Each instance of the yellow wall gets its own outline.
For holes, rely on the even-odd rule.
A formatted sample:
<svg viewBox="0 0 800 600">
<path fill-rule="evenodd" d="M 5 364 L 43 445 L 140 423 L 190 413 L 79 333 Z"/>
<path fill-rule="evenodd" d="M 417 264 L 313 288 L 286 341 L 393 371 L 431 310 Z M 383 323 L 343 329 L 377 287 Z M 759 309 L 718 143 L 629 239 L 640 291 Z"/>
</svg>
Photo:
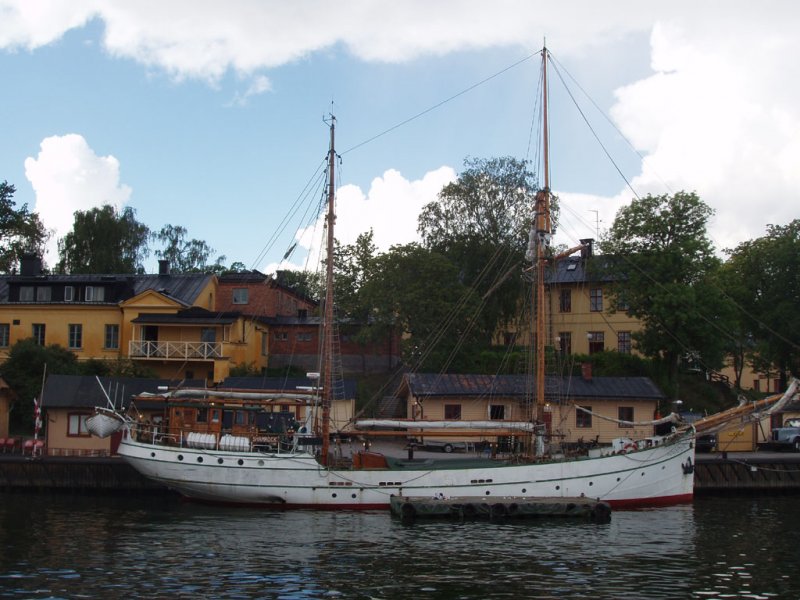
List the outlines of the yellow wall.
<svg viewBox="0 0 800 600">
<path fill-rule="evenodd" d="M 576 426 L 576 409 L 571 404 L 559 405 L 549 405 L 545 411 L 551 415 L 551 432 L 567 443 L 582 441 L 589 442 L 599 435 L 598 442 L 608 444 L 615 438 L 628 437 L 639 439 L 654 435 L 653 425 L 626 427 L 622 427 L 616 422 L 604 420 L 600 417 L 618 419 L 618 407 L 633 407 L 634 411 L 633 421 L 653 421 L 657 403 L 652 400 L 603 400 L 576 400 L 576 404 L 589 407 L 593 414 L 591 428 L 580 428 Z M 515 399 L 431 398 L 424 399 L 421 415 L 414 407 L 415 398 L 409 397 L 407 417 L 428 420 L 437 420 L 444 419 L 444 405 L 449 404 L 461 404 L 461 420 L 489 420 L 489 405 L 505 405 L 505 420 L 518 421 L 527 420 L 524 409 Z"/>
<path fill-rule="evenodd" d="M 91 415 L 93 411 L 74 409 L 51 408 L 46 410 L 46 450 L 49 455 L 77 454 L 81 452 L 92 451 L 100 453 L 109 453 L 111 445 L 111 438 L 100 439 L 94 436 L 68 436 L 69 414 L 80 414 Z"/>
</svg>

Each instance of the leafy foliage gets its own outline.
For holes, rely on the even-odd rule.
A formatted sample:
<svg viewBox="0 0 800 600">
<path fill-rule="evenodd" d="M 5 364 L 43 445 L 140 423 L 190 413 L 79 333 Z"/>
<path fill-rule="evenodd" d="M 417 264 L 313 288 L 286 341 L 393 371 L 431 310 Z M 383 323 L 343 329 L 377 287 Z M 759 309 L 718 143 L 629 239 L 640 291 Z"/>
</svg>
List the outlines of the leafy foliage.
<svg viewBox="0 0 800 600">
<path fill-rule="evenodd" d="M 18 266 L 19 257 L 25 253 L 32 253 L 41 256 L 49 235 L 37 214 L 28 211 L 27 205 L 23 205 L 17 209 L 13 200 L 13 196 L 16 191 L 15 187 L 4 180 L 0 185 L 0 272 L 9 273 Z"/>
<path fill-rule="evenodd" d="M 142 263 L 149 253 L 147 243 L 149 229 L 135 219 L 135 210 L 128 206 L 119 213 L 111 204 L 82 211 L 75 211 L 73 229 L 59 241 L 59 262 L 57 266 L 57 272 L 74 274 L 87 273 L 134 273 L 143 271 Z"/>
<path fill-rule="evenodd" d="M 520 273 L 526 250 L 536 184 L 535 176 L 527 167 L 527 163 L 510 157 L 487 159 L 465 159 L 465 168 L 456 181 L 444 186 L 436 201 L 425 206 L 420 214 L 418 228 L 425 247 L 444 256 L 456 267 L 460 281 L 473 289 L 477 295 L 483 297 L 485 303 L 478 329 L 487 344 L 500 324 L 509 322 L 516 316 L 520 298 L 524 288 Z"/>
<path fill-rule="evenodd" d="M 750 341 L 746 352 L 751 363 L 761 372 L 769 372 L 772 365 L 776 366 L 783 387 L 786 383 L 787 373 L 800 374 L 800 312 L 800 219 L 795 219 L 785 226 L 769 225 L 765 236 L 744 242 L 728 252 L 730 256 L 723 269 L 726 290 L 742 310 L 740 320 L 743 337 Z"/>
<path fill-rule="evenodd" d="M 675 380 L 680 357 L 690 355 L 699 358 L 707 368 L 719 368 L 724 354 L 724 333 L 725 318 L 730 308 L 713 279 L 719 264 L 705 229 L 713 210 L 693 193 L 679 192 L 672 196 L 649 196 L 633 200 L 629 206 L 620 209 L 611 228 L 601 243 L 602 250 L 616 259 L 607 262 L 607 269 L 616 281 L 616 298 L 623 297 L 629 303 L 628 313 L 642 321 L 643 329 L 634 335 L 639 350 L 647 356 L 662 358 L 669 366 Z"/>
<path fill-rule="evenodd" d="M 18 342 L 11 347 L 8 358 L 2 365 L 2 377 L 17 395 L 17 400 L 11 414 L 11 425 L 15 430 L 33 430 L 33 398 L 40 396 L 45 365 L 48 374 L 79 374 L 79 369 L 75 354 L 58 345 L 40 346 L 31 337 Z"/>
<path fill-rule="evenodd" d="M 169 261 L 171 271 L 177 273 L 201 273 L 205 272 L 220 273 L 227 271 L 224 266 L 225 256 L 218 256 L 213 263 L 209 265 L 209 260 L 215 251 L 205 241 L 194 239 L 187 239 L 188 231 L 184 226 L 176 226 L 167 224 L 151 237 L 162 244 L 163 248 L 155 251 L 156 257 Z"/>
</svg>

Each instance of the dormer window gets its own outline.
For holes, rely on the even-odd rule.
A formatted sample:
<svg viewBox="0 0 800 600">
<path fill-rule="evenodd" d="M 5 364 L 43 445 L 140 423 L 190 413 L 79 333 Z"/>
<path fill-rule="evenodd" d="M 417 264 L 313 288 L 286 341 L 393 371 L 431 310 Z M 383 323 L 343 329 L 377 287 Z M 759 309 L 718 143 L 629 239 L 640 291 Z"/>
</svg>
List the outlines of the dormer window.
<svg viewBox="0 0 800 600">
<path fill-rule="evenodd" d="M 36 288 L 36 300 L 39 302 L 49 302 L 51 299 L 51 287 L 47 286 L 41 286 Z"/>
<path fill-rule="evenodd" d="M 307 309 L 298 309 L 297 314 L 298 312 L 298 318 L 302 319 L 306 319 L 308 315 L 308 313 Z"/>
<path fill-rule="evenodd" d="M 100 302 L 104 301 L 104 287 L 100 286 L 86 286 L 85 293 L 85 300 L 88 302 Z"/>
<path fill-rule="evenodd" d="M 69 302 L 74 301 L 75 297 L 75 290 L 74 286 L 65 286 L 64 291 L 64 301 Z"/>
<path fill-rule="evenodd" d="M 21 286 L 19 290 L 19 302 L 32 302 L 34 298 L 34 286 Z"/>
</svg>

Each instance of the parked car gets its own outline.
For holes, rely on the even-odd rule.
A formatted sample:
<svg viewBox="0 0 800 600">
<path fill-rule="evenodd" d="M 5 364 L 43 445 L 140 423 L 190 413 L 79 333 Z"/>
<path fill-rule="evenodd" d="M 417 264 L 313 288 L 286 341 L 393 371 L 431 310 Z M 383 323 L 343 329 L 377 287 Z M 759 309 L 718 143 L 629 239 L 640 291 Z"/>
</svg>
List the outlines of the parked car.
<svg viewBox="0 0 800 600">
<path fill-rule="evenodd" d="M 466 442 L 461 441 L 441 440 L 424 439 L 424 441 L 420 443 L 421 448 L 425 450 L 440 450 L 446 453 L 451 453 L 455 451 L 466 451 L 467 447 Z"/>
<path fill-rule="evenodd" d="M 696 437 L 695 442 L 695 451 L 698 453 L 705 453 L 714 452 L 717 448 L 717 439 L 716 434 L 704 434 Z"/>
</svg>

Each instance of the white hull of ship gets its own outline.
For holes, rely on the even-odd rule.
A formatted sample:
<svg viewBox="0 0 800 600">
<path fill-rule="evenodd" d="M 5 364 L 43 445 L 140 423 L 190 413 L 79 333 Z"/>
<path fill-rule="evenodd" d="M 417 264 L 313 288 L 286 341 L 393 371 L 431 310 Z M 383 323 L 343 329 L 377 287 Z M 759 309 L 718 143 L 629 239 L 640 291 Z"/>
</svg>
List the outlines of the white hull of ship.
<svg viewBox="0 0 800 600">
<path fill-rule="evenodd" d="M 391 495 L 423 497 L 443 496 L 544 498 L 589 497 L 607 502 L 613 507 L 634 507 L 672 504 L 690 501 L 693 495 L 694 473 L 693 435 L 687 435 L 671 443 L 631 452 L 593 458 L 514 465 L 501 464 L 462 468 L 426 467 L 424 463 L 412 468 L 359 470 L 324 468 L 311 453 L 293 453 L 232 452 L 163 446 L 136 441 L 126 434 L 119 448 L 119 454 L 143 475 L 157 481 L 187 497 L 210 502 L 259 505 L 289 508 L 362 509 L 389 508 Z"/>
</svg>

